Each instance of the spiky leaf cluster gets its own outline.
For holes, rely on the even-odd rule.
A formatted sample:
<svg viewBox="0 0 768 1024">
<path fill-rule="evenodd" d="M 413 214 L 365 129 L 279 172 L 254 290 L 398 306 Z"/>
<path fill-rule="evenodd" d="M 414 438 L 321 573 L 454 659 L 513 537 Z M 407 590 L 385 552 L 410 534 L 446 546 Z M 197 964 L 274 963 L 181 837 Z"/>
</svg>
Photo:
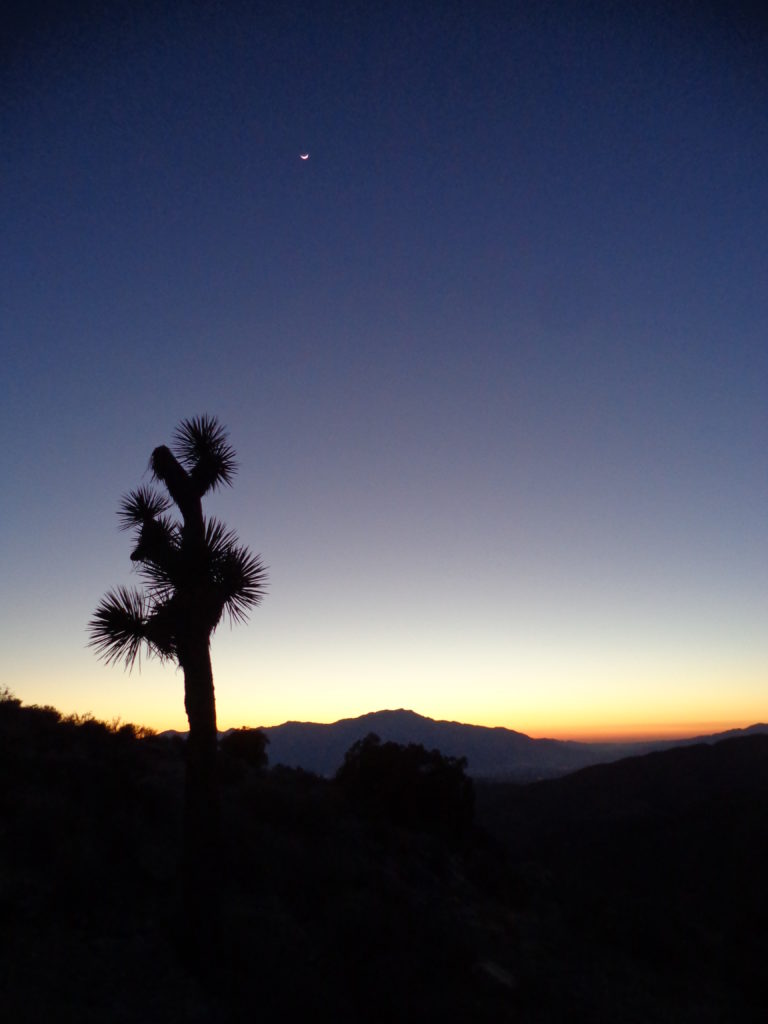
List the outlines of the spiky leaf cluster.
<svg viewBox="0 0 768 1024">
<path fill-rule="evenodd" d="M 171 500 L 148 487 L 139 487 L 122 498 L 118 511 L 121 529 L 127 530 L 137 526 L 141 526 L 157 518 L 170 508 L 172 504 Z"/>
<path fill-rule="evenodd" d="M 148 652 L 163 659 L 175 656 L 175 650 L 170 636 L 163 637 L 158 629 L 153 626 L 153 619 L 156 613 L 150 598 L 136 589 L 120 586 L 107 593 L 100 603 L 89 625 L 91 638 L 90 643 L 108 663 L 123 662 L 129 670 L 139 661 L 142 646 L 146 645 Z"/>
<path fill-rule="evenodd" d="M 220 485 L 231 485 L 237 466 L 234 449 L 229 445 L 227 433 L 215 418 L 205 415 L 182 421 L 174 434 L 173 453 L 188 472 L 197 493 L 201 496 L 210 490 L 214 490 Z"/>
</svg>

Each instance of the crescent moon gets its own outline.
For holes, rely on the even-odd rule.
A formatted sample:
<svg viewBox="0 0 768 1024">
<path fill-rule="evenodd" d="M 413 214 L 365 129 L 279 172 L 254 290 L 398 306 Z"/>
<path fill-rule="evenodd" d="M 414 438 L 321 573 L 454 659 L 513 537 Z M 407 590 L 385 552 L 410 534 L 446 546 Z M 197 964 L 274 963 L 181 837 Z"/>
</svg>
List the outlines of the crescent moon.
<svg viewBox="0 0 768 1024">
<path fill-rule="evenodd" d="M 308 153 L 306 154 L 300 154 L 300 158 L 303 160 L 305 160 L 309 159 L 309 155 Z"/>
</svg>

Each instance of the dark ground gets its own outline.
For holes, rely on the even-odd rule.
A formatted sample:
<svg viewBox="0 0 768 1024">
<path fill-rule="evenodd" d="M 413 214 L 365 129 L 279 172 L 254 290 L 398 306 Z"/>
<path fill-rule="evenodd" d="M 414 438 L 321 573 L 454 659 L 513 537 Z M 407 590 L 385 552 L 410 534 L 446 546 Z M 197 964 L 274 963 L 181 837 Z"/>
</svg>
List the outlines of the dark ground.
<svg viewBox="0 0 768 1024">
<path fill-rule="evenodd" d="M 768 737 L 758 736 L 636 758 L 532 786 L 475 785 L 475 826 L 451 833 L 429 823 L 404 825 L 387 812 L 351 802 L 341 785 L 293 770 L 260 770 L 233 761 L 224 765 L 219 929 L 202 975 L 185 962 L 177 873 L 181 836 L 183 744 L 88 720 L 64 720 L 52 709 L 24 708 L 8 697 L 0 701 L 0 1008 L 9 1024 L 68 1021 L 161 1024 L 324 1018 L 336 1021 L 609 1022 L 747 1022 L 768 1020 L 764 967 L 768 959 Z"/>
</svg>

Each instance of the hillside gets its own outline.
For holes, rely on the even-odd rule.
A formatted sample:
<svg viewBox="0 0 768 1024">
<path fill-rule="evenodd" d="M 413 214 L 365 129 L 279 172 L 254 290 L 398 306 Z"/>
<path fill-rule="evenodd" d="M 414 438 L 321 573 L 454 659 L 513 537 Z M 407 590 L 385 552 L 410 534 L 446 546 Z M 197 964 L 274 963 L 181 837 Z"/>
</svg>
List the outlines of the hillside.
<svg viewBox="0 0 768 1024">
<path fill-rule="evenodd" d="M 0 699 L 0 995 L 6 1020 L 21 1024 L 43 1020 L 133 1024 L 237 1024 L 255 1019 L 306 1019 L 321 1006 L 329 1020 L 554 1024 L 563 1021 L 734 1024 L 765 1019 L 764 963 L 768 954 L 768 800 L 768 738 L 759 735 L 648 755 L 529 785 L 475 783 L 475 827 L 454 836 L 436 831 L 427 820 L 401 822 L 375 804 L 351 803 L 338 783 L 284 767 L 263 771 L 222 759 L 223 832 L 219 896 L 220 930 L 208 968 L 202 975 L 184 960 L 177 881 L 184 743 L 82 718 L 64 719 L 53 709 L 28 708 Z"/>
<path fill-rule="evenodd" d="M 587 974 L 608 962 L 643 966 L 666 1001 L 686 1000 L 700 1020 L 762 1020 L 768 1007 L 768 990 L 764 970 L 768 948 L 768 735 L 754 734 L 711 744 L 693 744 L 584 769 L 566 777 L 525 786 L 495 785 L 477 786 L 477 815 L 504 844 L 514 864 L 528 864 L 540 879 L 543 871 L 552 900 L 563 920 L 561 937 Z"/>
<path fill-rule="evenodd" d="M 17 1024 L 39 1024 L 40 1020 L 136 1024 L 247 1021 L 257 1016 L 285 1020 L 308 1018 L 321 1004 L 334 1022 L 427 1019 L 492 1021 L 504 1012 L 506 988 L 485 964 L 503 950 L 505 904 L 497 899 L 496 877 L 504 870 L 501 855 L 470 840 L 460 843 L 427 828 L 409 827 L 355 810 L 337 786 L 306 773 L 282 769 L 255 772 L 243 764 L 222 762 L 222 836 L 219 902 L 220 932 L 203 976 L 185 961 L 178 882 L 184 743 L 144 734 L 128 725 L 117 728 L 86 718 L 64 719 L 52 708 L 25 708 L 7 698 L 0 701 L 0 950 L 0 1000 L 4 1019 Z"/>
</svg>

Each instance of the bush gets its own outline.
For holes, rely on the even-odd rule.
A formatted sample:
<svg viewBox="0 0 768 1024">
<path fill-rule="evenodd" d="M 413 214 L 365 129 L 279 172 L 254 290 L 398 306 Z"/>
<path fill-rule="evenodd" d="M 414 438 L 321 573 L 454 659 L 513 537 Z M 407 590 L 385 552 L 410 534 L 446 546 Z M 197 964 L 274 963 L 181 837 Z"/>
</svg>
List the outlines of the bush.
<svg viewBox="0 0 768 1024">
<path fill-rule="evenodd" d="M 0 691 L 0 716 L 9 719 L 17 714 L 21 707 L 22 701 L 15 697 L 8 687 L 3 687 Z"/>
<path fill-rule="evenodd" d="M 420 744 L 401 745 L 393 742 L 382 743 L 378 736 L 372 733 L 351 746 L 335 779 L 357 809 L 409 827 L 426 829 L 454 838 L 462 837 L 471 827 L 474 809 L 474 796 L 472 782 L 466 775 L 467 758 L 446 757 L 437 750 L 428 751 Z"/>
<path fill-rule="evenodd" d="M 267 767 L 268 757 L 266 750 L 269 740 L 265 734 L 257 729 L 243 727 L 231 731 L 219 741 L 219 749 L 225 760 L 232 766 L 237 765 L 242 768 L 246 767 L 260 771 Z"/>
</svg>

